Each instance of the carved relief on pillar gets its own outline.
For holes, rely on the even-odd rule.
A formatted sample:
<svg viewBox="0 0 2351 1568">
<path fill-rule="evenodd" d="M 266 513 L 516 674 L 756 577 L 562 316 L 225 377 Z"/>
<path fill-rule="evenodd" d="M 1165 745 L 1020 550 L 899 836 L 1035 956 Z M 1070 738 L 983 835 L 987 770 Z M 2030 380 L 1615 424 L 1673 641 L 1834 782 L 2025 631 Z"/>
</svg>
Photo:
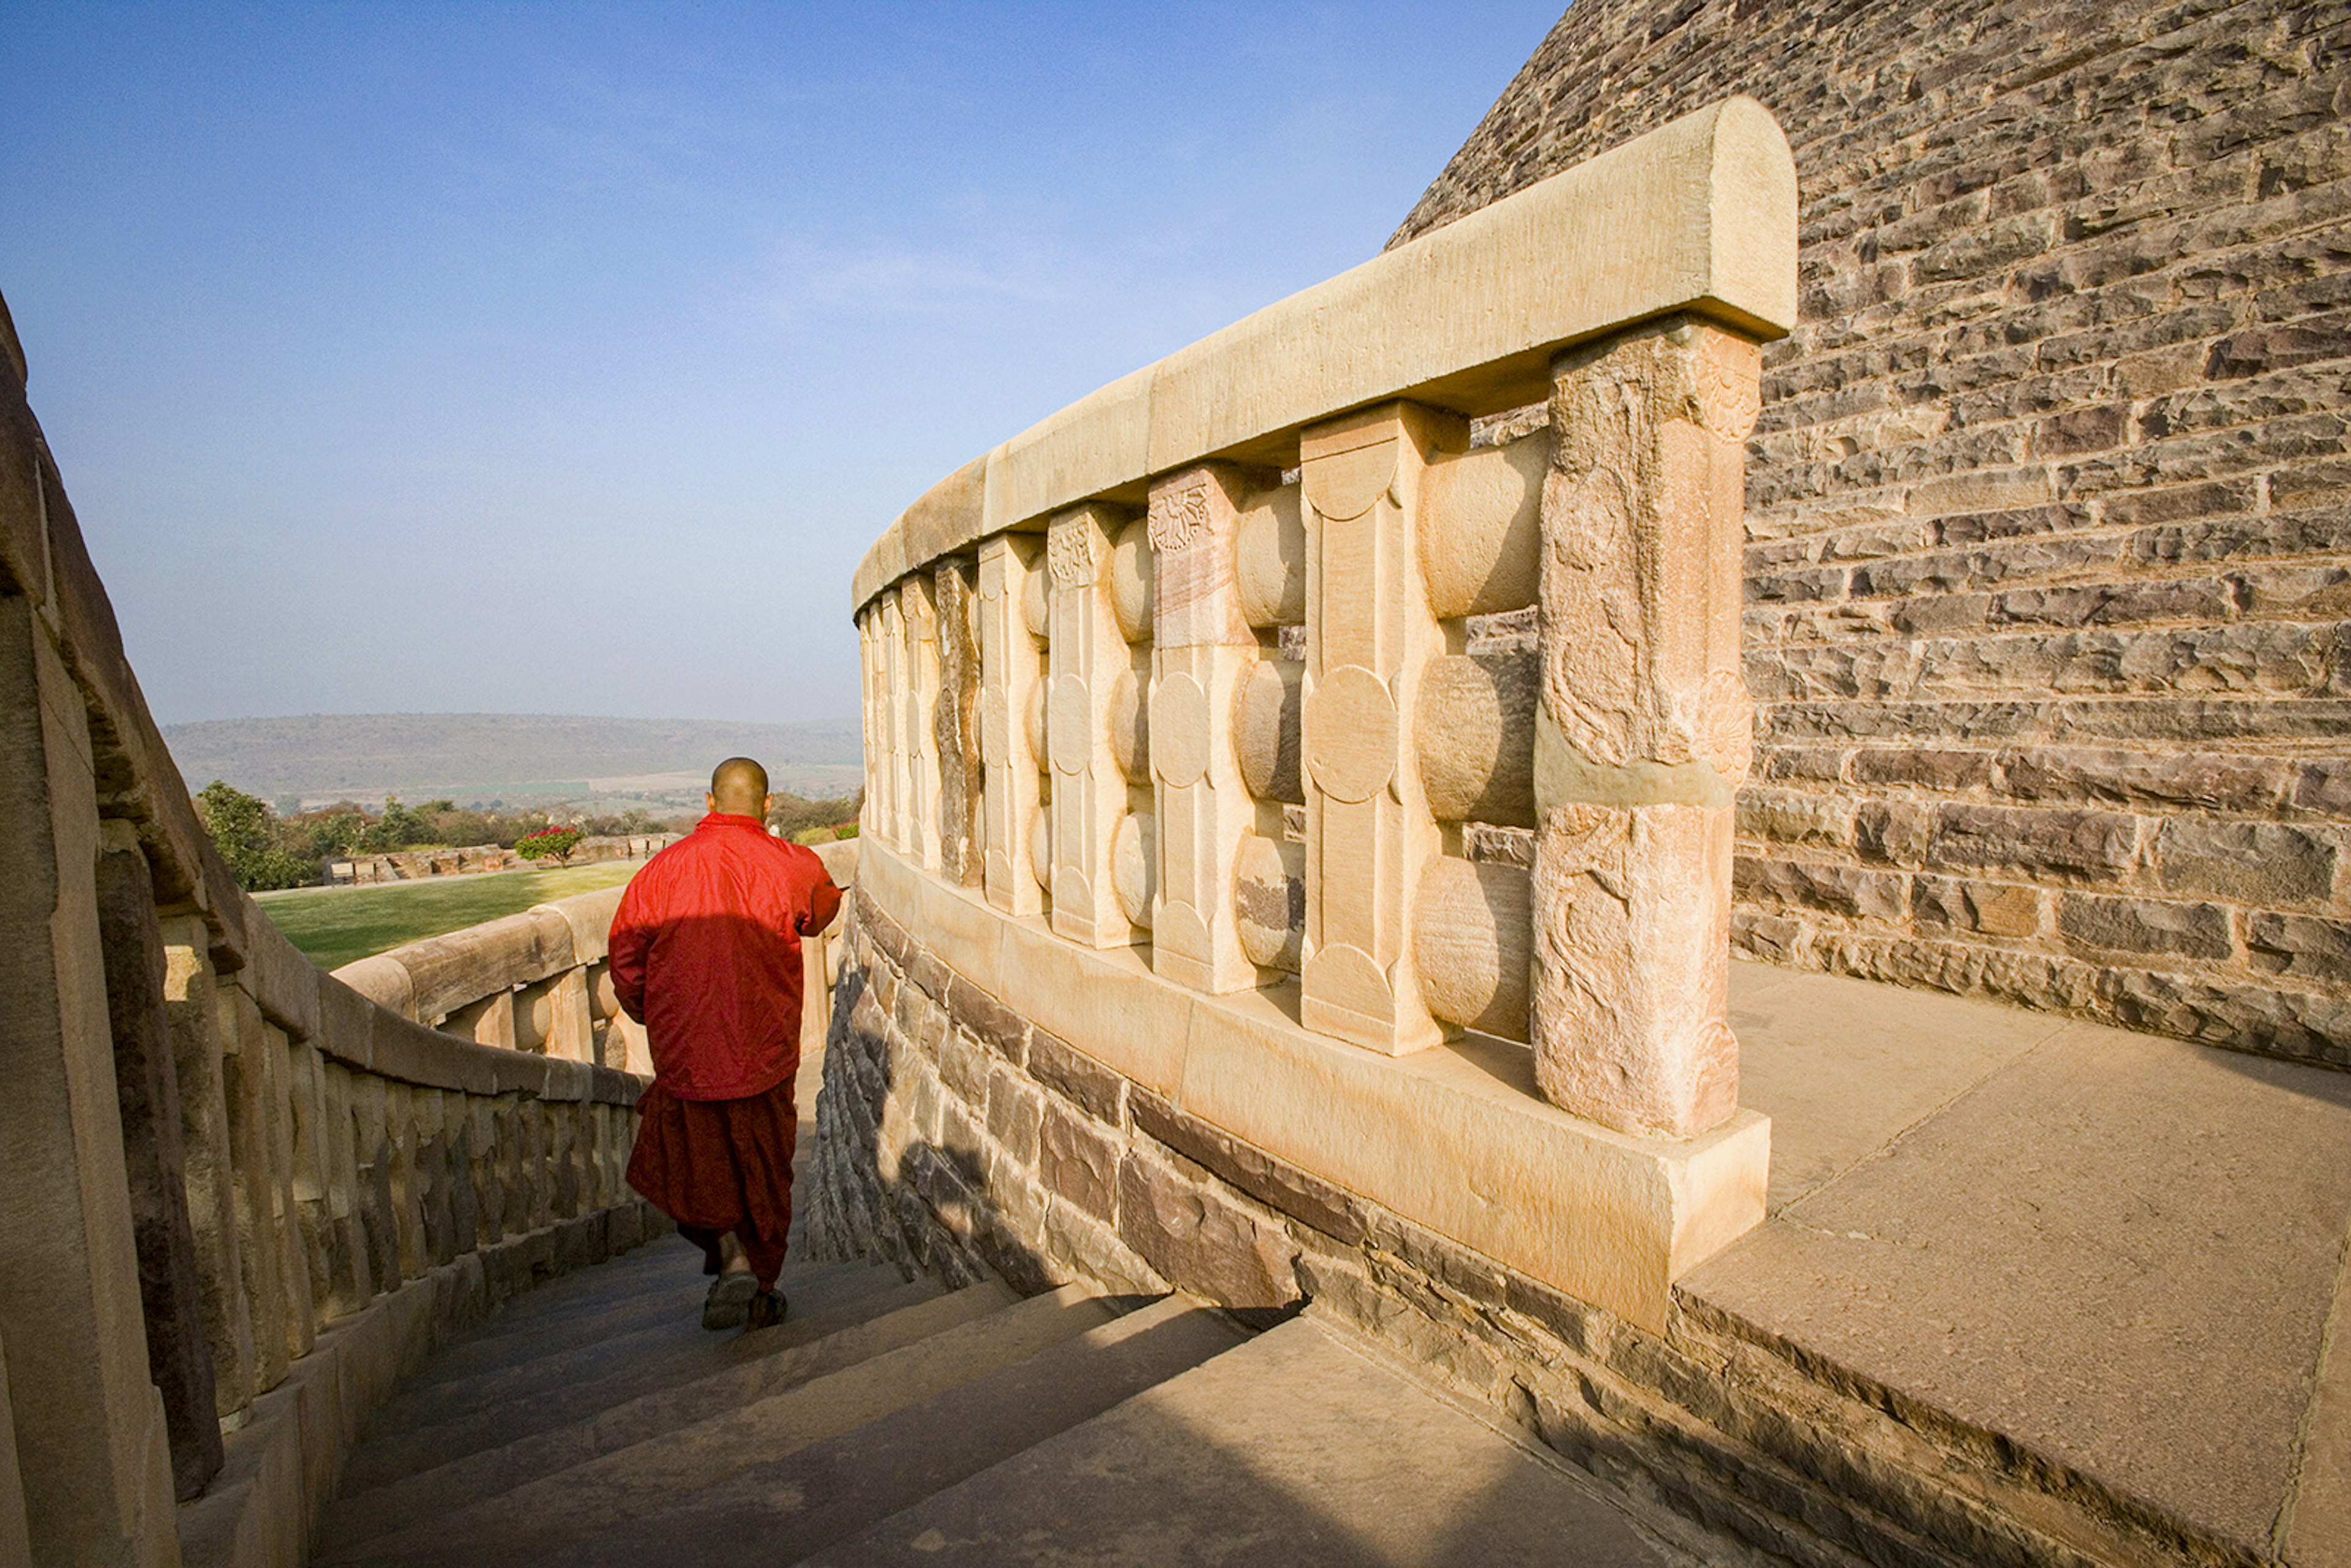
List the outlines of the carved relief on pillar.
<svg viewBox="0 0 2351 1568">
<path fill-rule="evenodd" d="M 1060 935 L 1099 947 L 1124 946 L 1147 936 L 1120 902 L 1114 867 L 1117 834 L 1128 809 L 1128 785 L 1111 741 L 1108 712 L 1121 677 L 1131 672 L 1132 655 L 1114 605 L 1108 565 L 1124 516 L 1104 504 L 1088 504 L 1053 517 L 1047 530 L 1043 562 L 1050 580 L 1050 678 L 1039 702 L 1044 750 L 1050 765 L 1050 845 L 1051 923 Z"/>
<path fill-rule="evenodd" d="M 1152 919 L 1155 970 L 1180 983 L 1213 994 L 1255 987 L 1260 977 L 1241 942 L 1235 904 L 1237 855 L 1256 824 L 1257 808 L 1239 770 L 1231 731 L 1237 694 L 1259 656 L 1258 638 L 1244 615 L 1237 569 L 1238 522 L 1249 488 L 1246 474 L 1229 465 L 1212 463 L 1164 476 L 1153 484 L 1148 516 L 1155 573 L 1153 669 L 1148 708 L 1148 756 L 1155 788 L 1158 882 Z"/>
<path fill-rule="evenodd" d="M 1310 428 L 1301 437 L 1301 469 L 1310 583 L 1302 743 L 1307 821 L 1307 903 L 1301 1016 L 1307 1027 L 1396 1055 L 1439 1043 L 1443 1031 L 1425 1004 L 1408 939 L 1411 885 L 1424 863 L 1442 851 L 1441 836 L 1426 801 L 1409 727 L 1424 668 L 1444 647 L 1422 578 L 1416 520 L 1424 471 L 1438 452 L 1467 444 L 1464 423 L 1437 411 L 1398 402 Z"/>
<path fill-rule="evenodd" d="M 1032 868 L 1031 826 L 1040 806 L 1040 768 L 1046 761 L 1031 745 L 1028 716 L 1041 693 L 1042 673 L 1040 639 L 1031 633 L 1027 608 L 1033 579 L 1042 588 L 1041 543 L 1033 536 L 998 535 L 981 545 L 978 564 L 978 632 L 981 679 L 978 723 L 984 775 L 983 800 L 984 884 L 990 904 L 1008 913 L 1023 915 L 1042 913 L 1045 889 Z"/>
<path fill-rule="evenodd" d="M 1754 344 L 1710 326 L 1671 323 L 1562 355 L 1553 367 L 1554 455 L 1542 502 L 1541 702 L 1536 715 L 1533 1016 L 1539 1083 L 1557 1104 L 1620 1130 L 1690 1136 L 1728 1119 L 1737 1108 L 1737 1046 L 1725 1017 L 1733 794 L 1747 770 L 1752 713 L 1739 666 L 1744 441 L 1756 413 L 1759 362 Z"/>
<path fill-rule="evenodd" d="M 939 760 L 939 790 L 935 818 L 937 826 L 941 875 L 955 886 L 979 887 L 984 882 L 981 810 L 982 782 L 978 713 L 981 679 L 975 561 L 954 558 L 938 563 L 932 573 L 940 682 L 933 722 L 933 745 Z"/>
</svg>

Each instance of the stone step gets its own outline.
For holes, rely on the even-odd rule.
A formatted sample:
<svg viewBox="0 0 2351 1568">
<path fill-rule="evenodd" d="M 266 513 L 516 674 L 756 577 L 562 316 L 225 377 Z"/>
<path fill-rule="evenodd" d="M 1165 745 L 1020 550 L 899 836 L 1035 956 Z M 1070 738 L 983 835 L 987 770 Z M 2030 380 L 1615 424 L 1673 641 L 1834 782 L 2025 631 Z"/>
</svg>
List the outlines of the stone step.
<svg viewBox="0 0 2351 1568">
<path fill-rule="evenodd" d="M 1188 1297 L 1165 1298 L 1112 1323 L 779 1459 L 758 1463 L 664 1510 L 589 1537 L 544 1559 L 547 1568 L 629 1568 L 680 1563 L 788 1562 L 817 1552 L 1242 1343 L 1246 1333 L 1222 1314 Z"/>
<path fill-rule="evenodd" d="M 1359 1565 L 1542 1564 L 1566 1568 L 1667 1568 L 1700 1560 L 1658 1536 L 1587 1478 L 1355 1346 L 1345 1333 L 1301 1316 L 808 1557 L 769 1549 L 765 1562 L 798 1560 L 831 1568 L 901 1563 L 1015 1565 L 1106 1562 L 1217 1565 L 1221 1568 L 1353 1568 Z"/>
<path fill-rule="evenodd" d="M 422 1365 L 403 1391 L 419 1393 L 443 1385 L 465 1384 L 585 1346 L 608 1343 L 622 1336 L 674 1324 L 682 1319 L 698 1322 L 703 1301 L 712 1281 L 693 1267 L 679 1267 L 674 1275 L 559 1316 L 513 1327 L 486 1324 L 443 1350 Z M 787 1265 L 778 1286 L 790 1298 L 810 1294 L 811 1287 L 868 1272 L 871 1266 L 860 1264 Z"/>
<path fill-rule="evenodd" d="M 684 1500 L 776 1463 L 783 1457 L 841 1438 L 882 1417 L 927 1406 L 947 1392 L 1042 1358 L 1065 1343 L 1118 1329 L 1113 1303 L 1073 1288 L 1022 1301 L 750 1404 L 589 1460 L 393 1533 L 361 1542 L 313 1562 L 324 1565 L 409 1564 L 423 1568 L 495 1568 L 538 1558 L 592 1535 L 665 1512 Z M 695 1560 L 685 1549 L 674 1560 Z"/>
<path fill-rule="evenodd" d="M 526 1343 L 505 1363 L 452 1378 L 437 1377 L 430 1367 L 405 1385 L 379 1414 L 374 1430 L 442 1424 L 601 1375 L 613 1366 L 646 1366 L 668 1361 L 686 1364 L 716 1354 L 734 1335 L 702 1327 L 700 1291 L 682 1298 L 685 1309 L 635 1330 L 585 1343 L 572 1343 L 541 1355 Z M 793 1306 L 818 1309 L 896 1285 L 904 1279 L 893 1268 L 859 1266 L 799 1280 L 791 1292 Z"/>
<path fill-rule="evenodd" d="M 1005 1309 L 1019 1300 L 1008 1287 L 990 1281 L 935 1298 L 674 1387 L 657 1390 L 579 1421 L 443 1464 L 364 1492 L 349 1493 L 329 1507 L 315 1548 L 323 1555 L 440 1515 L 608 1454 L 686 1427 Z"/>
<path fill-rule="evenodd" d="M 647 1282 L 670 1278 L 685 1260 L 695 1260 L 687 1267 L 698 1266 L 699 1251 L 672 1234 L 647 1243 L 622 1256 L 556 1277 L 507 1300 L 482 1326 L 517 1324 L 577 1310 L 583 1304 L 602 1300 L 614 1291 L 641 1288 Z"/>
<path fill-rule="evenodd" d="M 883 1270 L 879 1287 L 794 1302 L 786 1323 L 752 1334 L 699 1330 L 698 1314 L 692 1320 L 700 1347 L 660 1356 L 636 1354 L 620 1345 L 601 1364 L 590 1364 L 578 1380 L 434 1423 L 408 1424 L 379 1420 L 371 1427 L 372 1436 L 354 1451 L 342 1484 L 353 1495 L 460 1458 L 512 1443 L 535 1434 L 580 1422 L 635 1398 L 806 1343 L 934 1298 L 944 1292 L 926 1280 L 905 1283 L 892 1270 Z"/>
</svg>

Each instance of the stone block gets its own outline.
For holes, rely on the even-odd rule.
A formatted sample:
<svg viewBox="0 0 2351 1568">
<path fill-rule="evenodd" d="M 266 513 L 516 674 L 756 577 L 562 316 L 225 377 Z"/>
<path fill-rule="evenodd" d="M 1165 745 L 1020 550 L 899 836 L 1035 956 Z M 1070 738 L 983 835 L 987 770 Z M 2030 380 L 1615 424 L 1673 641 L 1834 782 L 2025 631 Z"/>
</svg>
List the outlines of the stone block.
<svg viewBox="0 0 2351 1568">
<path fill-rule="evenodd" d="M 1042 1116 L 1038 1166 L 1043 1186 L 1057 1197 L 1104 1221 L 1116 1220 L 1120 1146 L 1102 1126 L 1050 1102 Z"/>
<path fill-rule="evenodd" d="M 2174 958 L 2226 959 L 2232 950 L 2228 913 L 2218 905 L 2201 903 L 2176 903 L 2137 898 L 2104 896 L 2070 891 L 2058 895 L 2057 927 L 2067 943 L 2075 948 L 2150 954 Z"/>
<path fill-rule="evenodd" d="M 1136 1129 L 1266 1205 L 1347 1247 L 1356 1244 L 1366 1233 L 1363 1203 L 1353 1196 L 1291 1165 L 1287 1164 L 1199 1119 L 1184 1114 L 1162 1097 L 1138 1090 L 1132 1097 L 1131 1109 Z"/>
<path fill-rule="evenodd" d="M 2327 899 L 2333 888 L 2337 855 L 2335 843 L 2297 828 L 2254 821 L 2218 821 L 2203 817 L 2179 817 L 2163 822 L 2155 838 L 2155 857 L 2161 883 L 2168 892 L 2219 897 L 2232 903 L 2270 906 Z"/>
<path fill-rule="evenodd" d="M 2351 985 L 2351 921 L 2314 916 L 2262 913 L 2251 915 L 2247 927 L 2249 958 L 2253 967 L 2269 973 L 2319 984 Z"/>
<path fill-rule="evenodd" d="M 1921 876 L 1913 883 L 1912 905 L 1917 920 L 1923 925 L 1938 925 L 2004 937 L 2023 938 L 2039 934 L 2042 893 L 2030 885 Z"/>
<path fill-rule="evenodd" d="M 1742 838 L 1766 840 L 1787 844 L 1842 848 L 1854 841 L 1855 808 L 1851 800 L 1793 790 L 1751 786 L 1740 791 L 1736 810 L 1737 831 Z"/>
<path fill-rule="evenodd" d="M 1917 866 L 1926 863 L 1933 846 L 1938 818 L 1935 808 L 1928 805 L 1897 801 L 1868 801 L 1857 807 L 1855 815 L 1855 845 L 1862 859 L 1903 866 Z"/>
<path fill-rule="evenodd" d="M 1897 873 L 1867 870 L 1838 862 L 1802 862 L 1740 856 L 1734 867 L 1734 890 L 1740 899 L 1816 908 L 1855 919 L 1902 920 L 1907 912 L 1907 878 Z"/>
<path fill-rule="evenodd" d="M 1024 1167 L 1037 1164 L 1045 1098 L 1021 1074 L 999 1065 L 990 1074 L 987 1103 L 987 1132 L 1014 1161 Z"/>
<path fill-rule="evenodd" d="M 968 1105 L 984 1106 L 987 1099 L 989 1066 L 994 1057 L 967 1033 L 959 1029 L 950 1028 L 942 1035 L 937 1054 L 940 1074 L 947 1088 Z"/>
<path fill-rule="evenodd" d="M 1113 1293 L 1159 1296 L 1174 1287 L 1123 1240 L 1112 1227 L 1064 1201 L 1050 1201 L 1042 1225 L 1046 1267 L 1062 1280 L 1087 1279 L 1105 1287 Z"/>
<path fill-rule="evenodd" d="M 2110 882 L 2127 875 L 2137 862 L 2139 820 L 2119 813 L 2071 810 L 2032 810 L 1987 806 L 1949 805 L 1938 811 L 1928 859 L 1930 864 L 1967 869 L 2009 869 L 2093 882 Z"/>
<path fill-rule="evenodd" d="M 1234 1309 L 1272 1309 L 1288 1305 L 1301 1297 L 1294 1263 L 1298 1250 L 1280 1226 L 1253 1214 L 1206 1185 L 1186 1179 L 1173 1165 L 1139 1150 L 1130 1153 L 1120 1169 L 1120 1233 L 1126 1244 L 1165 1278 L 1191 1293 Z"/>
<path fill-rule="evenodd" d="M 1027 1067 L 1030 1075 L 1039 1082 L 1054 1091 L 1095 1119 L 1114 1127 L 1122 1123 L 1126 1086 L 1125 1079 L 1042 1029 L 1033 1031 Z"/>
</svg>

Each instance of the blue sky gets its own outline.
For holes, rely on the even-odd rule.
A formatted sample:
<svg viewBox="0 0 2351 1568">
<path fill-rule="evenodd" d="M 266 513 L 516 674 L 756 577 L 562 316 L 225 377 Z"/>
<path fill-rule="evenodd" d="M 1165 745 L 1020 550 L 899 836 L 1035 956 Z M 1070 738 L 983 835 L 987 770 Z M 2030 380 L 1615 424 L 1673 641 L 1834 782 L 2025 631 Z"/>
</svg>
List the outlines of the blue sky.
<svg viewBox="0 0 2351 1568">
<path fill-rule="evenodd" d="M 524 711 L 789 721 L 856 712 L 847 576 L 872 536 L 937 476 L 1099 384 L 1373 255 L 1556 19 L 1556 2 L 1441 5 L 136 7 L 0 5 L 0 281 L 31 362 L 31 391 L 153 708 L 163 721 L 311 712 Z"/>
</svg>

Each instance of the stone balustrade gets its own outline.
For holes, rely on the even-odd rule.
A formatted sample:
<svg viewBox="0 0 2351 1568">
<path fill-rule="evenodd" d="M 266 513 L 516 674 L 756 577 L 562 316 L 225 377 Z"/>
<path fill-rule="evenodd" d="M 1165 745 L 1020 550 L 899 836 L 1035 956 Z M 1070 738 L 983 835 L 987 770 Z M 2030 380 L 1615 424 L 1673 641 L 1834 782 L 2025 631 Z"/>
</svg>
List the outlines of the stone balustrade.
<svg viewBox="0 0 2351 1568">
<path fill-rule="evenodd" d="M 205 834 L 141 696 L 55 465 L 24 397 L 26 362 L 0 308 L 0 1562 L 298 1564 L 349 1445 L 371 1408 L 441 1334 L 545 1276 L 631 1248 L 663 1224 L 623 1186 L 642 1080 L 618 1064 L 640 1059 L 600 1016 L 594 978 L 611 894 L 567 901 L 360 967 L 356 984 L 318 972 L 239 889 Z"/>
<path fill-rule="evenodd" d="M 1217 1132 L 1591 1301 L 1654 1319 L 1672 1276 L 1761 1218 L 1769 1126 L 1737 1104 L 1737 1048 L 1725 1017 L 1734 790 L 1746 772 L 1751 713 L 1738 665 L 1744 440 L 1758 411 L 1759 346 L 1794 320 L 1794 174 L 1784 139 L 1759 105 L 1731 99 L 1508 198 L 1109 385 L 956 472 L 912 506 L 869 551 L 856 576 L 869 769 L 859 916 L 900 931 L 924 994 L 958 1023 L 998 1008 Z M 988 1133 L 961 1164 L 986 1172 L 1003 1147 L 992 1091 L 966 1085 L 966 1104 Z"/>
</svg>

